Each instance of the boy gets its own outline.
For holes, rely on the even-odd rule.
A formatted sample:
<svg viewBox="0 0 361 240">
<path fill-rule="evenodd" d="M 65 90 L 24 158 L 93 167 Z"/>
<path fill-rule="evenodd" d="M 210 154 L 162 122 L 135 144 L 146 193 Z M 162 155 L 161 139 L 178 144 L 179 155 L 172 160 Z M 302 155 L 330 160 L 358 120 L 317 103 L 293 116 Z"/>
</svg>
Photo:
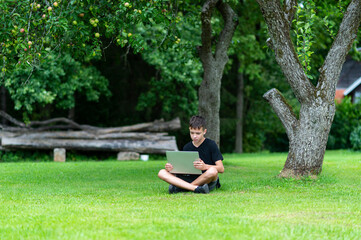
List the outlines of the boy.
<svg viewBox="0 0 361 240">
<path fill-rule="evenodd" d="M 192 191 L 195 193 L 208 193 L 216 187 L 219 188 L 220 186 L 218 175 L 218 173 L 224 173 L 223 157 L 217 145 L 214 141 L 204 137 L 207 131 L 205 119 L 200 116 L 192 116 L 189 122 L 190 137 L 193 140 L 184 146 L 183 151 L 198 151 L 200 158 L 194 162 L 194 167 L 203 171 L 201 175 L 194 175 L 178 174 L 174 175 L 170 172 L 174 167 L 169 163 L 165 164 L 165 169 L 159 170 L 158 177 L 170 184 L 169 189 L 169 193 L 176 193 L 184 191 Z"/>
</svg>

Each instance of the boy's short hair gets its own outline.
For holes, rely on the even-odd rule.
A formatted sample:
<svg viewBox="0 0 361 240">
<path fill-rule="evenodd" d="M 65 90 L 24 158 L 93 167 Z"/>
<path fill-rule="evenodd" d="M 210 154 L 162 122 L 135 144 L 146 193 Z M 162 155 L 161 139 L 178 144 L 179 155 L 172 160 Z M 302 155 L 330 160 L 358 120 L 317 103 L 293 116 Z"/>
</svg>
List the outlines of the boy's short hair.
<svg viewBox="0 0 361 240">
<path fill-rule="evenodd" d="M 190 119 L 189 123 L 189 127 L 195 129 L 199 129 L 203 127 L 203 129 L 206 129 L 206 122 L 205 118 L 204 118 L 201 116 L 195 115 L 197 116 L 192 116 Z"/>
</svg>

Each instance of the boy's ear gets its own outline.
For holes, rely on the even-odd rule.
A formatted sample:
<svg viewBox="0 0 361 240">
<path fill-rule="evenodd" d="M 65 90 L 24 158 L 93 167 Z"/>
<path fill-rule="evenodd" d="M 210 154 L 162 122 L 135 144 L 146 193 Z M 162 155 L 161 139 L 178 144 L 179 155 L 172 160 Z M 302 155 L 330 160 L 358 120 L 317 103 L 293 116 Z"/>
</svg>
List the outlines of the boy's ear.
<svg viewBox="0 0 361 240">
<path fill-rule="evenodd" d="M 204 134 L 206 134 L 207 130 L 208 129 L 204 129 Z"/>
</svg>

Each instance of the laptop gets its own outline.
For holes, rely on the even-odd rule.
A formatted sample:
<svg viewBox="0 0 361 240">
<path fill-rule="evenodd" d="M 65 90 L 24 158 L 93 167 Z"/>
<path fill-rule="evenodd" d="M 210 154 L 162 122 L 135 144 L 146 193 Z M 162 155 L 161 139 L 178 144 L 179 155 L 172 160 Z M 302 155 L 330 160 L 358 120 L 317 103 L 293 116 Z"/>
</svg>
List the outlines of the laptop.
<svg viewBox="0 0 361 240">
<path fill-rule="evenodd" d="M 171 173 L 178 174 L 195 174 L 199 175 L 203 173 L 201 170 L 197 169 L 193 166 L 193 162 L 199 158 L 199 155 L 197 151 L 166 151 L 167 162 L 168 161 L 173 167 L 173 171 L 172 169 Z"/>
</svg>

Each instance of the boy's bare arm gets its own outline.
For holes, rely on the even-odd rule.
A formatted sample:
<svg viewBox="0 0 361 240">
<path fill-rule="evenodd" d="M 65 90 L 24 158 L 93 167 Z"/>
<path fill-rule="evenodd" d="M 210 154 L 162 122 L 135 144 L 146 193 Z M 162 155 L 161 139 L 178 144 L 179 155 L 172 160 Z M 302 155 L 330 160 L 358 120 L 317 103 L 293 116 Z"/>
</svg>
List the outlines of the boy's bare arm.
<svg viewBox="0 0 361 240">
<path fill-rule="evenodd" d="M 222 160 L 215 161 L 216 165 L 211 165 L 205 164 L 201 159 L 197 159 L 199 160 L 194 162 L 194 167 L 201 170 L 207 170 L 211 167 L 215 167 L 217 169 L 218 173 L 222 173 L 224 172 L 224 168 Z"/>
</svg>

